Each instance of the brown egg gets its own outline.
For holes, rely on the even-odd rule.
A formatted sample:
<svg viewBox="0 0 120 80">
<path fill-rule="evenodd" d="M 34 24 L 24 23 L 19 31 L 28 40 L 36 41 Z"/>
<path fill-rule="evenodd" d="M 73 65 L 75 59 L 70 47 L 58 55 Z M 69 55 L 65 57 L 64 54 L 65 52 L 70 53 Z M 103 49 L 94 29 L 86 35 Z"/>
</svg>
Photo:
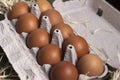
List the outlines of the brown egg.
<svg viewBox="0 0 120 80">
<path fill-rule="evenodd" d="M 48 32 L 44 29 L 38 29 L 33 31 L 29 34 L 28 35 L 26 40 L 28 41 L 26 43 L 29 48 L 36 47 L 42 47 L 48 44 L 49 44 L 49 36 Z"/>
<path fill-rule="evenodd" d="M 13 5 L 11 10 L 9 10 L 8 15 L 8 19 L 11 19 L 9 20 L 13 19 L 18 18 L 22 15 L 29 12 L 29 7 L 27 3 L 23 2 L 20 2 L 16 3 Z"/>
<path fill-rule="evenodd" d="M 93 54 L 88 54 L 80 58 L 77 64 L 78 72 L 81 74 L 87 74 L 89 76 L 99 76 L 103 73 L 104 69 L 104 65 L 103 62 L 97 55 Z"/>
<path fill-rule="evenodd" d="M 36 3 L 37 3 L 39 7 L 41 12 L 43 12 L 47 10 L 52 8 L 52 5 L 50 4 L 51 3 L 46 0 L 37 0 Z"/>
<path fill-rule="evenodd" d="M 30 13 L 25 13 L 27 14 L 22 15 L 18 20 L 16 23 L 16 26 L 15 27 L 17 32 L 21 34 L 23 32 L 29 33 L 36 29 L 37 29 L 39 24 L 38 25 L 38 20 L 36 16 Z"/>
<path fill-rule="evenodd" d="M 37 60 L 38 64 L 42 65 L 45 64 L 51 64 L 52 65 L 57 63 L 61 61 L 61 50 L 57 45 L 51 44 L 49 44 L 39 49 L 37 56 Z"/>
<path fill-rule="evenodd" d="M 61 15 L 57 10 L 53 9 L 50 9 L 46 11 L 41 14 L 40 22 L 42 18 L 42 16 L 48 16 L 51 24 L 53 26 L 59 23 L 63 22 L 63 19 Z"/>
<path fill-rule="evenodd" d="M 51 32 L 51 34 L 52 36 L 55 29 L 59 29 L 60 30 L 63 37 L 63 39 L 65 39 L 75 34 L 74 33 L 74 32 L 70 25 L 64 23 L 60 23 L 52 27 Z"/>
<path fill-rule="evenodd" d="M 77 80 L 78 78 L 78 73 L 77 69 L 74 65 L 69 62 L 66 61 L 62 61 L 56 64 L 51 68 L 50 75 L 50 80 Z"/>
<path fill-rule="evenodd" d="M 74 35 L 72 36 L 71 36 L 63 41 L 63 45 L 62 48 L 63 52 L 65 52 L 67 47 L 69 44 L 74 46 L 78 57 L 79 58 L 84 55 L 89 53 L 89 48 L 87 43 L 85 39 L 82 37 L 78 35 Z"/>
</svg>

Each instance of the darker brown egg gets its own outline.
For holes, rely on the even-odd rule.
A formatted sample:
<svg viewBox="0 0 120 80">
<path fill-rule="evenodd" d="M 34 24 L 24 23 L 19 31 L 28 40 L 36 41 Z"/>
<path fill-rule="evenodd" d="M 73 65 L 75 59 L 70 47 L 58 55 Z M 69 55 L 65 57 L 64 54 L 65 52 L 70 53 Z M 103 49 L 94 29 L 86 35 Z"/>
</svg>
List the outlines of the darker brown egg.
<svg viewBox="0 0 120 80">
<path fill-rule="evenodd" d="M 52 27 L 51 32 L 51 36 L 52 36 L 55 29 L 56 29 L 60 30 L 63 37 L 63 39 L 65 39 L 75 34 L 74 33 L 74 32 L 70 25 L 64 23 L 60 23 Z"/>
<path fill-rule="evenodd" d="M 53 44 L 49 44 L 39 49 L 37 56 L 37 60 L 38 64 L 42 65 L 45 64 L 51 64 L 52 65 L 57 63 L 61 61 L 61 49 L 57 46 Z"/>
<path fill-rule="evenodd" d="M 29 48 L 36 47 L 42 47 L 48 44 L 49 44 L 49 36 L 48 32 L 44 29 L 38 29 L 33 31 L 29 34 L 28 34 L 27 38 L 27 42 L 26 43 Z"/>
<path fill-rule="evenodd" d="M 23 32 L 29 33 L 32 32 L 32 31 L 37 29 L 39 24 L 38 25 L 38 20 L 36 16 L 30 13 L 25 13 L 27 14 L 22 15 L 18 20 L 16 23 L 16 26 L 15 27 L 17 32 L 20 34 Z"/>
<path fill-rule="evenodd" d="M 51 68 L 50 75 L 50 80 L 77 80 L 78 78 L 78 72 L 75 66 L 69 62 L 65 61 L 61 61 L 63 62 L 60 62 L 56 64 Z"/>
<path fill-rule="evenodd" d="M 79 74 L 87 74 L 89 76 L 99 76 L 103 73 L 104 69 L 104 63 L 103 62 L 97 55 L 93 54 L 88 54 L 80 58 L 77 64 L 77 69 L 78 67 Z"/>
<path fill-rule="evenodd" d="M 74 46 L 75 48 L 75 50 L 77 54 L 78 58 L 79 58 L 84 55 L 89 53 L 89 49 L 88 45 L 86 41 L 83 37 L 77 35 L 73 35 L 75 36 L 72 36 L 64 40 L 62 48 L 63 52 L 65 52 L 67 47 L 69 44 Z"/>
<path fill-rule="evenodd" d="M 53 26 L 58 24 L 59 23 L 63 22 L 63 19 L 61 15 L 57 10 L 53 9 L 50 9 L 46 11 L 41 14 L 40 19 L 40 23 L 43 16 L 48 16 L 51 24 Z"/>
<path fill-rule="evenodd" d="M 15 3 L 12 7 L 10 11 L 9 9 L 8 15 L 8 19 L 11 19 L 9 20 L 13 19 L 18 18 L 22 15 L 29 12 L 29 7 L 27 3 L 23 2 L 17 2 L 19 3 Z"/>
</svg>

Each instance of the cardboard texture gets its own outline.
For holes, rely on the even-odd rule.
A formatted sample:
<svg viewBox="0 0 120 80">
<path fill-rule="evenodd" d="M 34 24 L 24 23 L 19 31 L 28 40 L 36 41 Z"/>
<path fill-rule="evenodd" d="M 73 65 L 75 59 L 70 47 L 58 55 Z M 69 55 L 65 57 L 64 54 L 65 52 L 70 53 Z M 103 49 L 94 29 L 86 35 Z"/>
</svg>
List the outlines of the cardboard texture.
<svg viewBox="0 0 120 80">
<path fill-rule="evenodd" d="M 72 0 L 64 2 L 61 1 L 63 0 L 55 0 L 53 4 L 54 8 L 59 11 L 62 15 L 65 23 L 71 25 L 77 35 L 83 36 L 87 41 L 89 45 L 91 52 L 92 53 L 97 54 L 101 59 L 109 64 L 114 67 L 117 68 L 120 66 L 120 62 L 118 56 L 119 53 L 120 55 L 120 36 L 119 38 L 120 32 L 120 22 L 119 24 L 120 18 L 120 13 L 114 8 L 105 1 L 103 0 Z M 1 21 L 0 22 L 0 46 L 2 47 L 6 54 L 10 62 L 15 70 L 18 74 L 21 80 L 49 80 L 47 75 L 50 67 L 52 66 L 48 65 L 44 65 L 43 67 L 39 65 L 38 64 L 36 60 L 36 55 L 34 50 L 38 50 L 37 49 L 33 49 L 31 50 L 26 47 L 25 38 L 25 37 L 27 34 L 20 35 L 17 33 L 16 32 L 14 27 L 12 23 L 6 17 L 5 20 Z M 66 56 L 64 60 L 71 61 L 74 65 L 76 60 L 76 55 L 72 54 L 75 53 L 74 48 L 72 49 L 74 50 L 69 50 L 69 48 L 67 49 L 68 53 L 70 52 L 71 53 L 67 55 L 67 51 L 66 54 Z M 55 43 L 53 38 L 53 44 L 58 44 L 60 48 L 62 39 L 60 35 L 60 33 L 56 33 L 54 37 L 56 40 L 55 39 L 56 42 Z M 48 17 L 47 20 L 42 20 L 45 21 L 42 25 L 47 25 L 48 27 L 49 28 L 46 27 L 44 28 L 49 30 L 50 26 L 49 19 Z M 38 8 L 35 7 L 33 11 L 31 10 L 38 18 L 40 14 L 39 10 L 38 12 L 34 11 Z M 105 69 L 104 73 L 100 76 L 98 77 L 102 77 L 106 75 L 108 71 L 108 69 L 106 65 L 105 64 Z M 97 15 L 97 14 L 100 9 L 102 11 L 100 16 Z M 96 78 L 94 77 L 90 77 L 86 76 L 86 80 L 93 78 Z M 78 75 L 80 76 L 79 79 L 80 80 L 85 76 L 83 75 Z M 59 40 L 57 41 L 56 41 L 57 39 Z"/>
</svg>

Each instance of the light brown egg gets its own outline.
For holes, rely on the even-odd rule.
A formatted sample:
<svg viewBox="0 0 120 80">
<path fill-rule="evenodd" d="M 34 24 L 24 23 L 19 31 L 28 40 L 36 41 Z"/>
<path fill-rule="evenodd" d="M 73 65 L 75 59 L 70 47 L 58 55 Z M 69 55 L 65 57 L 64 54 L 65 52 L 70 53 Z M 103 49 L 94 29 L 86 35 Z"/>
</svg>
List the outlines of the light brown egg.
<svg viewBox="0 0 120 80">
<path fill-rule="evenodd" d="M 97 55 L 93 54 L 88 54 L 80 58 L 77 64 L 77 66 L 79 74 L 87 74 L 89 76 L 99 76 L 103 73 L 104 69 L 104 63 L 103 62 Z"/>
<path fill-rule="evenodd" d="M 50 80 L 77 80 L 78 78 L 78 73 L 77 69 L 74 65 L 69 62 L 66 61 L 62 61 L 56 64 L 51 68 L 50 75 Z"/>
<path fill-rule="evenodd" d="M 46 0 L 37 0 L 36 3 L 37 3 L 39 7 L 41 12 L 43 12 L 47 10 L 52 8 L 52 5 L 50 4 L 51 3 Z"/>
<path fill-rule="evenodd" d="M 8 15 L 8 19 L 11 19 L 9 20 L 19 18 L 20 16 L 24 14 L 29 12 L 29 7 L 27 3 L 23 2 L 17 2 L 19 3 L 15 3 L 12 7 L 10 11 L 9 9 Z"/>
<path fill-rule="evenodd" d="M 39 22 L 36 16 L 30 13 L 27 13 L 23 15 L 18 19 L 18 21 L 16 22 L 16 26 L 15 27 L 17 32 L 20 34 L 23 32 L 29 33 L 32 32 L 32 31 L 37 29 L 39 24 L 37 23 Z"/>
<path fill-rule="evenodd" d="M 53 9 L 50 9 L 46 11 L 41 14 L 40 18 L 40 22 L 41 22 L 42 16 L 48 16 L 49 19 L 52 26 L 56 25 L 64 21 L 63 20 L 63 19 L 61 15 L 57 10 Z"/>
<path fill-rule="evenodd" d="M 84 55 L 89 53 L 89 47 L 86 40 L 82 37 L 78 35 L 74 35 L 72 36 L 71 36 L 63 41 L 63 45 L 62 48 L 63 52 L 65 52 L 67 47 L 69 44 L 74 46 L 75 48 L 75 50 L 77 54 L 78 58 L 79 58 Z"/>
<path fill-rule="evenodd" d="M 65 39 L 75 34 L 74 33 L 74 32 L 70 25 L 64 23 L 60 23 L 52 27 L 51 32 L 51 36 L 52 36 L 55 29 L 59 29 L 60 30 L 63 37 L 63 39 Z"/>
<path fill-rule="evenodd" d="M 37 47 L 42 47 L 48 44 L 49 44 L 49 36 L 48 32 L 44 29 L 37 29 L 33 31 L 29 34 L 28 35 L 26 40 L 27 42 L 26 43 L 28 47 L 28 48 Z"/>
<path fill-rule="evenodd" d="M 37 54 L 37 60 L 38 64 L 42 65 L 45 64 L 49 64 L 53 65 L 61 61 L 61 49 L 56 45 L 52 44 L 48 44 L 48 45 L 43 46 L 45 47 L 40 48 Z"/>
</svg>

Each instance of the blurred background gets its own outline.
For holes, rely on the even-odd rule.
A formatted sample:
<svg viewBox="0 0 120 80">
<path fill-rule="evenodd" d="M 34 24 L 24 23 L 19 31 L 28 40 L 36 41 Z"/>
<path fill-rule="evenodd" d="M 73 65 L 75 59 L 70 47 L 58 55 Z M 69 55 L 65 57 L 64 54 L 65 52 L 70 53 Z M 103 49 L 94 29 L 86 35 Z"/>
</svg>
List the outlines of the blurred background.
<svg viewBox="0 0 120 80">
<path fill-rule="evenodd" d="M 112 5 L 117 9 L 120 11 L 120 0 L 105 0 L 108 2 Z"/>
</svg>

